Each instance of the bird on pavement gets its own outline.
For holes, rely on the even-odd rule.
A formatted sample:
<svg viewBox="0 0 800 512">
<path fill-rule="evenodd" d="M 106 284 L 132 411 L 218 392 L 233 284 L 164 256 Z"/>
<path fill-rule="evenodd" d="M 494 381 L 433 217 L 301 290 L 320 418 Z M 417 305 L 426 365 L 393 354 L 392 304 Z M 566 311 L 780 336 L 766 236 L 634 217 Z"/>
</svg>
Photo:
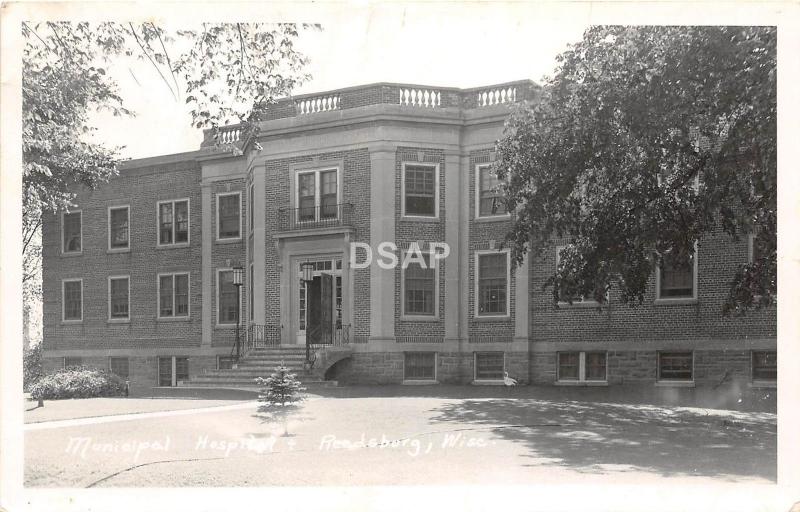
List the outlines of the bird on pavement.
<svg viewBox="0 0 800 512">
<path fill-rule="evenodd" d="M 504 372 L 504 377 L 503 379 L 504 385 L 508 387 L 517 385 L 517 380 L 513 379 L 514 378 L 509 377 L 508 372 Z"/>
</svg>

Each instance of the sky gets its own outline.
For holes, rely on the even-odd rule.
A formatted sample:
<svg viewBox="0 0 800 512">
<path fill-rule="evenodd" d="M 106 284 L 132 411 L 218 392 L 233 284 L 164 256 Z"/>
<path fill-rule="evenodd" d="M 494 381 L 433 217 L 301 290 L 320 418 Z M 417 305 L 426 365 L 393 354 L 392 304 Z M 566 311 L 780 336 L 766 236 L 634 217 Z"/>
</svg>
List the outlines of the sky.
<svg viewBox="0 0 800 512">
<path fill-rule="evenodd" d="M 295 94 L 313 93 L 376 82 L 394 82 L 449 87 L 473 87 L 523 79 L 539 81 L 554 70 L 556 56 L 580 38 L 590 21 L 590 11 L 573 9 L 561 15 L 552 11 L 537 13 L 535 6 L 525 6 L 523 10 L 508 7 L 486 8 L 470 8 L 463 4 L 446 4 L 433 9 L 413 4 L 401 5 L 385 4 L 379 7 L 369 6 L 328 13 L 321 19 L 308 19 L 322 24 L 323 30 L 302 33 L 297 46 L 312 60 L 307 69 L 313 79 L 296 90 Z M 183 101 L 175 99 L 148 62 L 117 61 L 110 71 L 119 83 L 121 95 L 129 108 L 136 112 L 136 118 L 115 118 L 105 115 L 95 117 L 95 140 L 114 147 L 125 146 L 120 153 L 123 158 L 139 158 L 197 150 L 202 139 L 202 131 L 190 127 L 190 119 Z"/>
</svg>

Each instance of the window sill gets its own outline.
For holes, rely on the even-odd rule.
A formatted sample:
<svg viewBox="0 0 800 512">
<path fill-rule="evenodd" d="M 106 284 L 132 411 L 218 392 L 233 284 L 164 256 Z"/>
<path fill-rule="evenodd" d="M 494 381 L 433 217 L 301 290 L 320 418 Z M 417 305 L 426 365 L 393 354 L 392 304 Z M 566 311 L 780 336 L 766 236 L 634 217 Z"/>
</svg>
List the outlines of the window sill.
<svg viewBox="0 0 800 512">
<path fill-rule="evenodd" d="M 474 318 L 475 321 L 480 322 L 494 322 L 509 321 L 511 317 L 508 315 L 496 315 L 492 316 L 488 315 L 484 315 L 480 316 L 476 315 Z"/>
<path fill-rule="evenodd" d="M 186 242 L 188 243 L 168 244 L 157 244 L 156 247 L 157 250 L 176 249 L 187 248 L 191 247 L 190 243 Z"/>
<path fill-rule="evenodd" d="M 608 387 L 608 381 L 591 381 L 569 380 L 559 380 L 554 382 L 554 385 L 559 386 L 567 386 L 590 387 Z"/>
<path fill-rule="evenodd" d="M 191 320 L 191 316 L 183 316 L 181 317 L 157 317 L 156 320 L 158 322 L 187 322 Z"/>
<path fill-rule="evenodd" d="M 509 214 L 503 214 L 501 215 L 478 216 L 473 219 L 476 223 L 498 222 L 505 221 L 510 221 L 511 217 Z"/>
<path fill-rule="evenodd" d="M 673 381 L 665 380 L 660 380 L 655 383 L 655 387 L 680 387 L 695 388 L 695 381 L 685 381 L 677 380 Z"/>
<path fill-rule="evenodd" d="M 435 315 L 401 315 L 400 321 L 419 322 L 435 322 L 439 321 L 439 317 Z"/>
<path fill-rule="evenodd" d="M 571 303 L 563 301 L 559 301 L 557 304 L 558 308 L 596 308 L 601 305 L 596 301 L 575 301 Z"/>
<path fill-rule="evenodd" d="M 658 298 L 654 300 L 654 305 L 692 305 L 698 303 L 698 298 L 686 298 Z"/>
<path fill-rule="evenodd" d="M 230 244 L 241 243 L 242 241 L 241 235 L 240 237 L 233 238 L 229 238 L 217 239 L 215 241 L 216 244 Z"/>
<path fill-rule="evenodd" d="M 410 215 L 402 215 L 400 219 L 401 221 L 431 223 L 436 223 L 440 222 L 440 218 L 437 216 L 424 216 L 418 215 L 420 216 Z"/>
<path fill-rule="evenodd" d="M 749 387 L 754 388 L 760 388 L 777 389 L 777 381 L 755 380 L 750 382 Z"/>
<path fill-rule="evenodd" d="M 126 319 L 107 319 L 107 324 L 128 324 L 130 323 L 130 319 L 128 318 Z"/>
<path fill-rule="evenodd" d="M 117 248 L 107 249 L 107 254 L 113 254 L 128 253 L 131 251 L 130 247 L 126 247 L 128 248 Z"/>
<path fill-rule="evenodd" d="M 61 253 L 61 257 L 66 258 L 78 257 L 83 256 L 83 251 L 76 251 L 72 252 L 63 252 Z"/>
<path fill-rule="evenodd" d="M 82 318 L 81 320 L 63 320 L 60 322 L 62 326 L 63 325 L 79 325 L 83 323 L 83 322 Z"/>
<path fill-rule="evenodd" d="M 434 379 L 421 379 L 417 380 L 413 379 L 405 380 L 402 381 L 402 385 L 435 385 L 440 383 Z"/>
<path fill-rule="evenodd" d="M 237 324 L 216 324 L 213 329 L 228 329 L 233 330 L 236 328 Z M 244 326 L 240 325 L 240 329 L 244 328 L 242 327 Z"/>
</svg>

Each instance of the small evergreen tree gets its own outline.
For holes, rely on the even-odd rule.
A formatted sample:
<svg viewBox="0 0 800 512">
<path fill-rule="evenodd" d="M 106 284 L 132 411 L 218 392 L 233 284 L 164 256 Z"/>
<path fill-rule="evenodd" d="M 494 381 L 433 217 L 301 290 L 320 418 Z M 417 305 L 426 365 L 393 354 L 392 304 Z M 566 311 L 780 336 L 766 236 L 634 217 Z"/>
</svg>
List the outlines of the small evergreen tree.
<svg viewBox="0 0 800 512">
<path fill-rule="evenodd" d="M 264 387 L 258 400 L 264 404 L 259 407 L 259 412 L 265 412 L 280 418 L 283 422 L 284 436 L 288 435 L 288 415 L 298 408 L 298 404 L 305 399 L 301 392 L 306 390 L 292 372 L 281 363 L 268 378 L 256 377 L 256 383 Z"/>
</svg>

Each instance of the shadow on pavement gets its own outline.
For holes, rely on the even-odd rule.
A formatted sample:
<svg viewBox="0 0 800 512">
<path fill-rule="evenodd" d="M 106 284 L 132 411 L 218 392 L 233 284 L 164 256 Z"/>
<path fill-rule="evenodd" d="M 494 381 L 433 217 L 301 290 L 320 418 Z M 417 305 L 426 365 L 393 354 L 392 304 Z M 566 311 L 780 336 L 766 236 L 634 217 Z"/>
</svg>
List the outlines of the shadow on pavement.
<svg viewBox="0 0 800 512">
<path fill-rule="evenodd" d="M 598 402 L 624 404 L 645 404 L 661 406 L 678 406 L 776 413 L 776 389 L 745 389 L 733 388 L 723 389 L 703 388 L 659 388 L 651 384 L 598 387 L 519 386 L 510 388 L 499 386 L 449 385 L 412 386 L 390 385 L 322 387 L 308 389 L 308 394 L 331 398 L 398 397 L 425 397 L 451 399 L 490 398 L 531 398 L 556 401 L 571 400 L 594 403 Z"/>
<path fill-rule="evenodd" d="M 773 481 L 777 480 L 775 419 L 772 414 L 756 413 L 741 413 L 734 415 L 708 415 L 699 410 L 671 409 L 623 404 L 574 402 L 527 399 L 500 399 L 496 400 L 466 400 L 444 405 L 433 410 L 435 422 L 498 426 L 491 430 L 497 437 L 525 445 L 529 465 L 550 465 L 564 467 L 583 473 L 650 472 L 665 476 L 704 476 L 735 480 L 745 477 L 759 477 Z M 555 423 L 561 427 L 535 427 Z"/>
</svg>

